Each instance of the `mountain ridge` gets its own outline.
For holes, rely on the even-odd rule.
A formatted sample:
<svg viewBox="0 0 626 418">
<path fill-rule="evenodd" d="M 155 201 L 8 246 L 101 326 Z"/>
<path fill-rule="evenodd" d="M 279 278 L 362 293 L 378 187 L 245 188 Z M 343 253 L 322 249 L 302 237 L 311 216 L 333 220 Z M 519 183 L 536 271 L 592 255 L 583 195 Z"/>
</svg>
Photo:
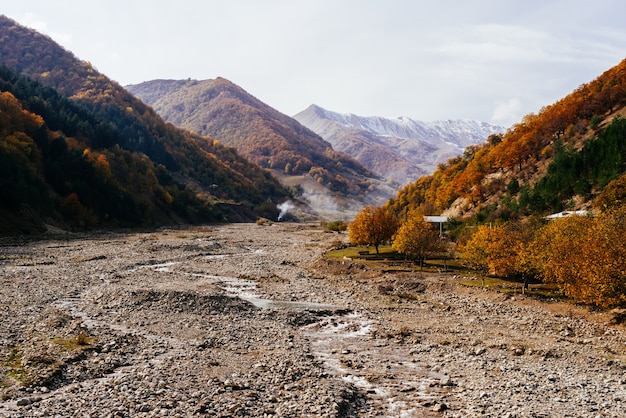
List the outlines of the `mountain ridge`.
<svg viewBox="0 0 626 418">
<path fill-rule="evenodd" d="M 462 155 L 439 165 L 435 172 L 405 186 L 387 205 L 399 213 L 421 212 L 426 213 L 438 213 L 458 219 L 468 219 L 478 223 L 486 221 L 495 222 L 532 216 L 541 217 L 567 210 L 589 210 L 601 211 L 622 204 L 626 199 L 624 188 L 626 181 L 626 144 L 623 139 L 626 135 L 626 58 L 590 82 L 583 84 L 566 96 L 536 113 L 528 114 L 503 135 L 490 137 L 485 143 L 469 147 Z"/>
<path fill-rule="evenodd" d="M 209 207 L 217 204 L 229 207 L 241 205 L 242 213 L 265 207 L 268 216 L 278 215 L 275 205 L 289 198 L 290 194 L 269 172 L 243 158 L 231 148 L 223 146 L 216 141 L 176 128 L 162 120 L 155 112 L 116 83 L 97 71 L 90 63 L 82 61 L 48 37 L 21 25 L 6 16 L 0 16 L 0 62 L 13 71 L 55 90 L 71 101 L 97 116 L 99 131 L 110 134 L 98 136 L 98 142 L 92 134 L 75 138 L 66 135 L 72 146 L 101 153 L 112 152 L 112 147 L 119 147 L 122 151 L 144 156 L 158 170 L 165 169 L 170 178 L 189 188 L 188 193 L 201 197 Z M 37 111 L 43 111 L 49 104 L 34 96 Z M 29 97 L 21 97 L 23 105 L 28 107 Z M 18 82 L 16 86 L 16 97 L 23 90 Z M 51 133 L 57 135 L 65 132 Z"/>
<path fill-rule="evenodd" d="M 226 145 L 236 147 L 240 153 L 261 166 L 272 170 L 274 174 L 286 184 L 301 189 L 304 196 L 311 202 L 318 202 L 320 197 L 336 199 L 336 207 L 352 208 L 384 201 L 395 192 L 388 185 L 360 163 L 346 154 L 336 151 L 330 143 L 292 118 L 267 105 L 231 81 L 219 77 L 206 80 L 153 80 L 125 87 L 132 93 L 149 105 L 166 120 L 178 126 L 215 138 Z"/>
<path fill-rule="evenodd" d="M 317 105 L 312 105 L 295 115 L 295 119 L 315 132 L 332 144 L 335 149 L 345 152 L 379 175 L 392 180 L 402 185 L 414 180 L 418 177 L 432 173 L 438 164 L 463 153 L 465 148 L 485 141 L 489 135 L 504 133 L 505 128 L 473 120 L 446 120 L 430 122 L 423 122 L 403 116 L 395 119 L 378 116 L 365 117 L 349 113 L 332 112 Z"/>
</svg>

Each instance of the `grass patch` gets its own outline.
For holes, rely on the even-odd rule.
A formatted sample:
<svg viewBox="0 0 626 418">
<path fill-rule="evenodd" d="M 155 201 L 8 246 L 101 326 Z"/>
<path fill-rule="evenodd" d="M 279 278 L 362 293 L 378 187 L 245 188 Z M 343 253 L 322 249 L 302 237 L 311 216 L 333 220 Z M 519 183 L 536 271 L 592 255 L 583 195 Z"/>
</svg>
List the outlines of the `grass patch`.
<svg viewBox="0 0 626 418">
<path fill-rule="evenodd" d="M 48 381 L 60 373 L 67 360 L 81 356 L 84 351 L 92 348 L 97 340 L 95 337 L 90 337 L 83 331 L 74 336 L 54 338 L 50 340 L 37 340 L 34 347 L 27 350 L 19 346 L 9 347 L 2 355 L 0 365 L 4 372 L 4 376 L 0 376 L 0 387 L 11 387 L 15 381 L 24 386 L 46 385 Z M 50 343 L 55 344 L 50 347 Z"/>
<path fill-rule="evenodd" d="M 325 257 L 330 260 L 340 261 L 351 260 L 366 264 L 371 267 L 376 266 L 384 273 L 411 273 L 415 272 L 434 273 L 449 272 L 469 276 L 457 281 L 459 284 L 470 287 L 482 287 L 507 294 L 521 294 L 523 286 L 521 282 L 498 277 L 484 276 L 470 270 L 457 258 L 444 259 L 440 258 L 428 258 L 421 267 L 412 260 L 407 260 L 403 255 L 398 253 L 389 245 L 380 245 L 378 255 L 373 247 L 361 246 L 352 246 L 339 248 L 326 252 Z M 570 300 L 558 288 L 555 284 L 533 283 L 523 292 L 527 295 L 543 299 Z"/>
<path fill-rule="evenodd" d="M 22 364 L 22 360 L 23 356 L 19 347 L 15 346 L 16 347 L 11 347 L 10 351 L 3 365 L 9 370 L 6 375 L 7 377 L 24 384 L 29 380 L 27 371 Z M 8 383 L 6 378 L 4 378 L 5 383 Z"/>
<path fill-rule="evenodd" d="M 12 386 L 11 380 L 19 383 L 24 386 L 32 386 L 37 380 L 37 375 L 36 371 L 24 364 L 24 354 L 19 346 L 11 347 L 8 356 L 3 363 L 4 368 L 8 370 L 2 380 L 7 385 L 6 387 Z M 41 356 L 41 358 L 30 358 L 31 363 L 38 362 L 48 364 L 53 363 L 55 360 L 48 356 Z"/>
<path fill-rule="evenodd" d="M 89 337 L 85 331 L 81 331 L 78 335 L 72 337 L 64 338 L 60 337 L 52 339 L 52 342 L 63 347 L 67 351 L 82 350 L 86 348 L 92 347 L 96 341 L 96 337 Z"/>
<path fill-rule="evenodd" d="M 371 260 L 375 261 L 398 257 L 398 253 L 392 249 L 391 245 L 379 246 L 379 253 L 376 254 L 375 248 L 363 246 L 352 246 L 333 250 L 326 252 L 326 257 L 330 259 L 341 260 L 347 258 L 354 259 Z"/>
<path fill-rule="evenodd" d="M 457 282 L 460 284 L 469 287 L 482 287 L 487 288 L 504 293 L 522 293 L 523 282 L 494 277 L 477 275 L 472 278 L 465 278 Z M 524 294 L 541 298 L 565 300 L 569 299 L 559 290 L 557 285 L 553 284 L 537 283 L 533 283 L 525 290 Z"/>
<path fill-rule="evenodd" d="M 403 255 L 394 250 L 391 245 L 381 245 L 377 254 L 374 247 L 360 246 L 355 246 L 343 247 L 328 251 L 325 255 L 326 259 L 338 261 L 350 260 L 365 263 L 371 266 L 378 266 L 383 273 L 420 272 L 429 272 L 434 273 L 443 272 L 466 271 L 466 267 L 462 266 L 460 260 L 456 259 L 445 259 L 435 256 L 426 260 L 421 268 L 413 259 L 408 259 Z"/>
</svg>

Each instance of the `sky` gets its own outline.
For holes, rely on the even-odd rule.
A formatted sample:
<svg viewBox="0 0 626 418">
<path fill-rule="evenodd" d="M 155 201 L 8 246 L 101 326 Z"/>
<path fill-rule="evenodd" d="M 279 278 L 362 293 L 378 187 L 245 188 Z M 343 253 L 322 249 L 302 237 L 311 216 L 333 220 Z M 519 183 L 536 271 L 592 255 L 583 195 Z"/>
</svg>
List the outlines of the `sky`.
<svg viewBox="0 0 626 418">
<path fill-rule="evenodd" d="M 619 0 L 355 0 L 0 0 L 0 13 L 51 37 L 80 59 L 91 62 L 98 70 L 124 86 L 154 79 L 210 79 L 223 76 L 272 107 L 292 117 L 313 103 L 332 111 L 363 116 L 406 117 L 427 122 L 448 119 L 473 119 L 508 127 L 575 90 L 626 58 L 626 2 Z"/>
</svg>

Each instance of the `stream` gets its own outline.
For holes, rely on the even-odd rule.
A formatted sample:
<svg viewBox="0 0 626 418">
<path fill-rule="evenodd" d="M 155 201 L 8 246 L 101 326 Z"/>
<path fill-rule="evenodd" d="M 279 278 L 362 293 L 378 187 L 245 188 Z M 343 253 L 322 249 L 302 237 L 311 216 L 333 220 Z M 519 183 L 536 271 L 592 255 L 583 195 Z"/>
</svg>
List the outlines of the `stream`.
<svg viewBox="0 0 626 418">
<path fill-rule="evenodd" d="M 415 417 L 424 412 L 424 406 L 433 405 L 439 397 L 433 387 L 438 385 L 447 377 L 430 371 L 415 359 L 408 350 L 387 341 L 374 338 L 375 324 L 361 313 L 352 311 L 342 306 L 299 301 L 295 302 L 270 300 L 261 297 L 255 281 L 223 276 L 206 276 L 202 276 L 217 280 L 219 285 L 229 296 L 241 298 L 263 309 L 285 308 L 285 309 L 314 311 L 319 310 L 334 312 L 331 316 L 321 316 L 319 321 L 302 327 L 304 334 L 310 342 L 313 354 L 322 362 L 330 373 L 353 385 L 367 395 L 369 401 L 385 411 L 385 416 L 396 417 Z"/>
<path fill-rule="evenodd" d="M 315 357 L 323 363 L 330 374 L 340 378 L 366 394 L 368 402 L 391 417 L 405 417 L 422 416 L 425 406 L 433 405 L 440 389 L 434 388 L 446 377 L 430 371 L 424 365 L 419 363 L 408 348 L 397 345 L 386 339 L 375 338 L 376 324 L 364 314 L 339 305 L 300 301 L 280 301 L 263 298 L 255 281 L 233 277 L 193 273 L 184 273 L 213 282 L 229 296 L 243 299 L 262 309 L 284 309 L 300 311 L 324 311 L 318 321 L 301 327 L 303 333 L 311 345 L 311 350 Z M 84 295 L 77 294 L 56 303 L 57 307 L 68 310 L 84 321 L 87 326 L 105 325 L 124 333 L 139 335 L 149 339 L 164 339 L 144 332 L 117 324 L 105 323 L 95 320 L 77 308 L 77 303 Z M 181 262 L 167 262 L 158 264 L 137 266 L 134 270 L 150 269 L 160 273 L 171 273 Z M 178 347 L 182 344 L 174 339 L 168 339 L 169 346 Z M 124 373 L 125 367 L 108 377 L 114 377 Z M 171 355 L 175 350 L 167 350 L 163 356 Z"/>
</svg>

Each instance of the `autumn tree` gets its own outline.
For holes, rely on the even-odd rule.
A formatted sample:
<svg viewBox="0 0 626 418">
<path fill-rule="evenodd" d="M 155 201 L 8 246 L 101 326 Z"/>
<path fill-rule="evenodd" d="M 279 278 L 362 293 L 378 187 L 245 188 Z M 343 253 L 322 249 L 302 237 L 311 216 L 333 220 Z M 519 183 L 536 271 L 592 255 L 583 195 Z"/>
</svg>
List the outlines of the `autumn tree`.
<svg viewBox="0 0 626 418">
<path fill-rule="evenodd" d="M 581 262 L 575 276 L 578 285 L 573 295 L 581 302 L 602 308 L 608 308 L 620 306 L 626 306 L 626 244 L 623 239 L 626 234 L 626 207 L 623 206 L 604 213 L 594 219 L 589 233 L 582 236 L 580 242 Z"/>
<path fill-rule="evenodd" d="M 589 235 L 593 222 L 592 218 L 577 216 L 569 217 L 556 219 L 551 221 L 541 229 L 527 250 L 527 266 L 538 272 L 544 281 L 555 283 L 569 296 L 580 301 L 586 299 L 581 290 L 586 287 L 585 283 L 587 279 L 581 273 L 583 265 L 591 262 L 583 256 L 584 237 Z"/>
<path fill-rule="evenodd" d="M 442 250 L 443 246 L 438 231 L 433 228 L 432 224 L 424 220 L 423 216 L 418 215 L 409 217 L 399 228 L 393 238 L 393 248 L 397 251 L 413 258 L 422 266 L 426 257 L 429 253 Z"/>
<path fill-rule="evenodd" d="M 607 210 L 616 208 L 626 204 L 626 175 L 622 175 L 622 176 L 610 182 L 594 200 L 594 206 L 599 209 Z"/>
<path fill-rule="evenodd" d="M 349 239 L 351 243 L 358 245 L 370 245 L 375 247 L 378 255 L 379 252 L 379 246 L 393 237 L 398 227 L 398 223 L 397 218 L 391 210 L 385 207 L 378 207 L 368 206 L 361 211 L 349 225 Z"/>
<path fill-rule="evenodd" d="M 492 274 L 500 276 L 511 276 L 515 274 L 516 253 L 515 248 L 517 232 L 505 225 L 493 226 L 481 225 L 476 230 L 469 240 L 462 246 L 461 253 L 461 257 L 467 266 L 475 270 L 488 274 Z"/>
<path fill-rule="evenodd" d="M 487 274 L 490 270 L 490 262 L 491 258 L 490 251 L 492 243 L 495 239 L 496 234 L 492 228 L 486 225 L 480 225 L 472 235 L 470 239 L 461 247 L 461 258 L 468 267 L 474 270 Z"/>
<path fill-rule="evenodd" d="M 533 243 L 529 248 L 529 257 L 531 261 L 541 273 L 545 281 L 556 283 L 566 295 L 578 302 L 603 308 L 607 308 L 626 305 L 626 245 L 623 238 L 626 233 L 626 207 L 620 207 L 602 214 L 597 218 L 574 216 L 554 220 L 542 228 Z"/>
<path fill-rule="evenodd" d="M 530 278 L 536 276 L 528 267 L 524 259 L 524 254 L 527 250 L 528 245 L 533 239 L 538 226 L 531 219 L 525 222 L 517 221 L 506 222 L 507 223 L 494 229 L 492 239 L 489 250 L 490 256 L 489 264 L 490 268 L 495 274 L 499 276 L 520 279 L 524 279 L 525 286 Z"/>
</svg>

